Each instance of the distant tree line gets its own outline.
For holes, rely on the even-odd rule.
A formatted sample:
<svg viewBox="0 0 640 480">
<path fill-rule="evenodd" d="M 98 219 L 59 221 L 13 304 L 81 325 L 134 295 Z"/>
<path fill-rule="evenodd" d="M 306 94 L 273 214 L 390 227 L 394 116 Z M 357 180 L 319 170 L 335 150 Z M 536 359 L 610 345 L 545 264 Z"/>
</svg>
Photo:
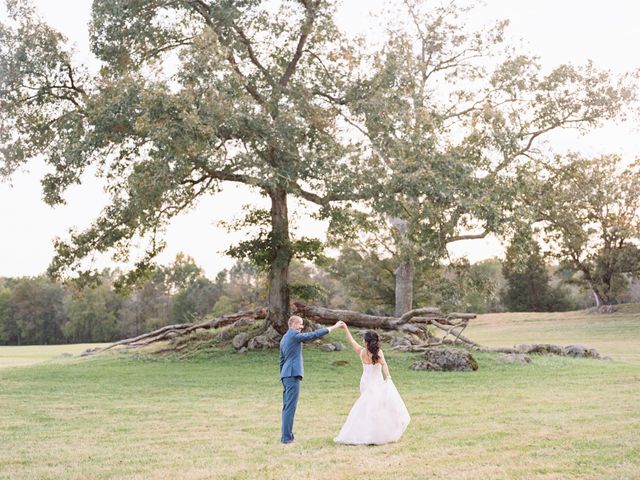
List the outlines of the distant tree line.
<svg viewBox="0 0 640 480">
<path fill-rule="evenodd" d="M 264 289 L 254 268 L 245 263 L 239 263 L 230 269 L 219 272 L 214 280 L 209 279 L 190 257 L 180 254 L 171 265 L 157 268 L 145 279 L 125 291 L 115 288 L 120 272 L 105 270 L 89 284 L 61 283 L 44 276 L 15 278 L 0 278 L 0 344 L 10 345 L 97 342 L 108 342 L 137 335 L 168 324 L 191 322 L 209 315 L 218 315 L 264 304 Z"/>
<path fill-rule="evenodd" d="M 170 265 L 158 267 L 146 278 L 124 291 L 116 288 L 120 272 L 105 270 L 89 284 L 61 283 L 45 276 L 13 278 L 0 278 L 0 345 L 108 342 L 134 336 L 170 324 L 190 322 L 265 305 L 267 301 L 268 281 L 266 273 L 247 262 L 239 261 L 230 269 L 219 272 L 211 281 L 189 256 L 180 253 Z M 517 233 L 508 249 L 504 260 L 493 258 L 473 264 L 463 260 L 435 268 L 416 267 L 416 301 L 420 306 L 437 305 L 445 309 L 480 313 L 512 311 L 558 311 L 592 307 L 595 303 L 590 288 L 573 280 L 573 274 L 564 267 L 549 265 L 531 231 Z M 344 247 L 337 258 L 324 260 L 318 265 L 294 261 L 291 265 L 291 298 L 334 308 L 358 310 L 374 313 L 393 314 L 395 307 L 393 261 L 363 256 L 354 248 Z M 617 302 L 640 302 L 640 283 L 630 281 L 618 283 L 614 294 Z"/>
</svg>

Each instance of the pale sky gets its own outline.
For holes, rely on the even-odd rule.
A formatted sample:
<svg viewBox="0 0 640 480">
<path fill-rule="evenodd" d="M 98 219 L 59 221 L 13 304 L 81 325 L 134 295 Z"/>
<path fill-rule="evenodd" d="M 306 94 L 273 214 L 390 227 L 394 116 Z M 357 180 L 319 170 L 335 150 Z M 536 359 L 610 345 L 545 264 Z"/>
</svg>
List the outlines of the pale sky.
<svg viewBox="0 0 640 480">
<path fill-rule="evenodd" d="M 580 64 L 590 59 L 599 67 L 619 73 L 640 68 L 640 58 L 635 51 L 640 41 L 640 1 L 631 0 L 485 0 L 485 6 L 476 8 L 473 19 L 480 25 L 491 20 L 505 18 L 510 20 L 509 35 L 514 42 L 520 42 L 526 50 L 540 57 L 543 64 L 549 67 L 568 62 Z M 51 208 L 42 201 L 40 181 L 47 168 L 40 162 L 32 162 L 28 168 L 13 176 L 10 184 L 0 182 L 0 218 L 2 222 L 0 237 L 0 276 L 36 275 L 45 271 L 53 255 L 52 239 L 57 236 L 65 238 L 68 227 L 85 228 L 98 215 L 106 200 L 99 183 L 91 174 L 86 175 L 82 185 L 71 188 L 67 195 L 67 205 Z M 221 252 L 242 238 L 240 234 L 230 234 L 216 225 L 219 220 L 230 220 L 240 214 L 242 205 L 257 202 L 268 208 L 266 201 L 242 186 L 231 186 L 215 196 L 206 198 L 192 211 L 174 220 L 167 233 L 168 248 L 159 258 L 160 263 L 168 263 L 181 251 L 191 255 L 210 277 L 235 261 Z M 637 124 L 628 123 L 623 125 L 611 125 L 583 136 L 560 134 L 551 139 L 558 149 L 569 148 L 590 154 L 619 153 L 629 160 L 640 156 Z M 92 0 L 33 0 L 41 15 L 76 44 L 80 60 L 89 61 L 87 24 Z M 367 22 L 366 10 L 376 11 L 383 4 L 382 0 L 344 0 L 337 19 L 340 26 L 349 32 L 367 32 L 375 28 L 376 22 Z M 471 262 L 501 254 L 502 248 L 496 239 L 457 243 L 451 250 L 454 256 L 467 255 Z M 289 208 L 297 221 L 300 234 L 323 237 L 325 224 L 308 220 L 293 201 Z M 107 258 L 98 258 L 95 264 L 100 267 L 114 264 Z"/>
</svg>

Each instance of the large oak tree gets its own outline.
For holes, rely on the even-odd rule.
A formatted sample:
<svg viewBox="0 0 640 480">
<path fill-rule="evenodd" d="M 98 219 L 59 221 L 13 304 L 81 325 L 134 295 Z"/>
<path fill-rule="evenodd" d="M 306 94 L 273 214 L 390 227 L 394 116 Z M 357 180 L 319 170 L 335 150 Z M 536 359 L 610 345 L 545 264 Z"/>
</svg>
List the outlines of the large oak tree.
<svg viewBox="0 0 640 480">
<path fill-rule="evenodd" d="M 489 232 L 500 233 L 518 216 L 517 192 L 528 184 L 525 173 L 530 166 L 548 157 L 543 143 L 552 131 L 569 128 L 588 129 L 619 115 L 625 104 L 634 98 L 633 82 L 625 76 L 618 78 L 589 64 L 583 66 L 561 65 L 551 69 L 543 66 L 538 59 L 523 54 L 505 43 L 505 22 L 499 22 L 485 29 L 470 28 L 468 11 L 455 1 L 439 7 L 419 0 L 402 0 L 399 17 L 407 21 L 392 29 L 381 51 L 372 56 L 373 75 L 357 87 L 363 94 L 357 100 L 353 109 L 358 115 L 349 119 L 364 135 L 371 155 L 382 167 L 376 172 L 381 187 L 367 204 L 369 208 L 364 227 L 373 233 L 371 243 L 386 262 L 390 254 L 394 261 L 396 317 L 412 309 L 416 264 L 437 266 L 447 255 L 447 246 L 455 242 L 485 237 Z"/>
<path fill-rule="evenodd" d="M 63 204 L 65 189 L 81 180 L 83 174 L 92 166 L 104 180 L 111 200 L 91 226 L 55 243 L 56 253 L 49 270 L 54 276 L 84 269 L 83 259 L 95 252 L 115 251 L 117 259 L 128 259 L 134 242 L 145 241 L 145 254 L 137 260 L 135 273 L 145 270 L 163 247 L 162 230 L 175 215 L 193 207 L 201 196 L 217 193 L 225 182 L 243 183 L 265 195 L 271 202 L 267 243 L 256 242 L 268 261 L 270 324 L 284 332 L 289 311 L 288 266 L 298 246 L 289 231 L 288 203 L 291 196 L 323 206 L 353 194 L 357 157 L 350 155 L 335 105 L 345 103 L 345 88 L 355 64 L 355 56 L 333 22 L 334 2 L 327 0 L 292 0 L 275 3 L 253 0 L 94 0 L 90 32 L 91 49 L 101 67 L 95 73 L 76 61 L 65 37 L 40 20 L 28 1 L 7 1 L 8 21 L 0 27 L 0 167 L 6 176 L 31 159 L 42 157 L 51 168 L 43 180 L 44 198 L 49 205 Z M 302 250 L 307 252 L 310 242 L 302 242 Z"/>
</svg>

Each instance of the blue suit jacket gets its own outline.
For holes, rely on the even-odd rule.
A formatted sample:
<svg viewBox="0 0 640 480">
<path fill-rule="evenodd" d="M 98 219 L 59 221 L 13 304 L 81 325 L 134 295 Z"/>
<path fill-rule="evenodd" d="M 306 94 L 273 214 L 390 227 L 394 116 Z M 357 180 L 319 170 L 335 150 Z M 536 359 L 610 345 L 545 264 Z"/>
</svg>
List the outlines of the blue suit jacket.
<svg viewBox="0 0 640 480">
<path fill-rule="evenodd" d="M 304 370 L 302 352 L 302 343 L 321 337 L 329 333 L 329 328 L 322 328 L 310 333 L 302 333 L 290 328 L 281 339 L 280 344 L 280 353 L 279 357 L 280 373 L 280 378 L 301 376 L 299 377 L 304 377 Z"/>
</svg>

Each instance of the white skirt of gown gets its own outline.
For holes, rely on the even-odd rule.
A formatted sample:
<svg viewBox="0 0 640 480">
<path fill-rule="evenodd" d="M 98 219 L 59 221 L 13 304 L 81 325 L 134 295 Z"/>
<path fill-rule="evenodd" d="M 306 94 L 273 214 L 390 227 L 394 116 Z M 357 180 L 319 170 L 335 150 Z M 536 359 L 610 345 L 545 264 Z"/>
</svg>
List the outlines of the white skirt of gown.
<svg viewBox="0 0 640 480">
<path fill-rule="evenodd" d="M 334 442 L 344 444 L 381 444 L 398 441 L 410 423 L 410 416 L 403 401 L 391 379 L 384 381 L 380 364 L 363 364 L 363 372 L 360 383 L 360 396 L 353 406 L 346 420 Z"/>
</svg>

